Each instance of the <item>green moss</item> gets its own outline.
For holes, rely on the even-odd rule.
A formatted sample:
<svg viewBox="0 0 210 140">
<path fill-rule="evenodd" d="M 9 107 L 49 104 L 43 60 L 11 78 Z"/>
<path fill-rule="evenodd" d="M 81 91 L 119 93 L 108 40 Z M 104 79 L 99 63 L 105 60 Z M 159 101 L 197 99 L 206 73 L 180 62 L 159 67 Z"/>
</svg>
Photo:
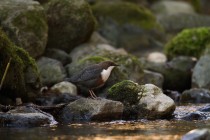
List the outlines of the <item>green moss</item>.
<svg viewBox="0 0 210 140">
<path fill-rule="evenodd" d="M 13 23 L 17 28 L 18 26 L 21 32 L 23 31 L 25 32 L 32 31 L 34 34 L 35 32 L 36 37 L 42 39 L 44 34 L 43 35 L 43 30 L 48 30 L 48 27 L 46 23 L 46 19 L 45 15 L 43 11 L 26 11 L 28 12 L 23 12 L 16 17 L 15 18 L 13 21 Z M 26 26 L 23 26 L 24 25 Z"/>
<path fill-rule="evenodd" d="M 128 80 L 124 80 L 124 81 L 118 83 L 114 85 L 110 88 L 109 87 L 108 94 L 107 98 L 117 101 L 121 101 L 124 105 L 134 105 L 138 103 L 140 99 L 138 93 L 140 93 L 142 90 L 139 85 L 133 82 Z"/>
<path fill-rule="evenodd" d="M 61 0 L 63 1 L 57 0 L 50 0 L 45 6 L 46 11 L 48 19 L 49 31 L 48 44 L 46 45 L 52 48 L 58 48 L 69 52 L 71 50 L 76 46 L 88 40 L 90 37 L 95 28 L 96 22 L 89 5 L 85 0 Z"/>
<path fill-rule="evenodd" d="M 210 42 L 210 28 L 207 28 L 203 27 L 201 28 L 189 29 L 185 29 L 166 44 L 164 49 L 165 53 L 169 59 L 173 58 L 173 57 L 182 55 L 183 56 L 191 56 L 199 58 L 205 49 L 207 44 Z"/>
<path fill-rule="evenodd" d="M 189 1 L 193 4 L 192 5 L 197 12 L 201 12 L 201 1 L 199 0 L 191 0 Z"/>
<path fill-rule="evenodd" d="M 9 60 L 9 58 L 12 58 L 10 66 L 2 89 L 1 92 L 7 94 L 4 96 L 11 96 L 12 98 L 19 97 L 27 98 L 26 91 L 26 87 L 24 75 L 25 70 L 29 67 L 32 67 L 37 74 L 38 76 L 38 73 L 36 65 L 34 60 L 30 57 L 28 53 L 21 48 L 20 48 L 16 46 L 12 43 L 1 29 L 0 30 L 0 59 L 1 63 L 0 64 L 0 78 L 2 78 L 6 66 Z"/>
<path fill-rule="evenodd" d="M 127 23 L 146 29 L 153 29 L 158 27 L 159 29 L 159 25 L 156 22 L 156 20 L 152 13 L 147 9 L 141 6 L 138 6 L 135 4 L 127 2 L 111 2 L 107 3 L 102 2 L 98 2 L 98 3 L 92 6 L 92 9 L 94 14 L 97 18 L 99 21 L 101 17 L 106 18 L 111 18 L 118 22 L 116 23 L 123 24 L 129 24 Z"/>
</svg>

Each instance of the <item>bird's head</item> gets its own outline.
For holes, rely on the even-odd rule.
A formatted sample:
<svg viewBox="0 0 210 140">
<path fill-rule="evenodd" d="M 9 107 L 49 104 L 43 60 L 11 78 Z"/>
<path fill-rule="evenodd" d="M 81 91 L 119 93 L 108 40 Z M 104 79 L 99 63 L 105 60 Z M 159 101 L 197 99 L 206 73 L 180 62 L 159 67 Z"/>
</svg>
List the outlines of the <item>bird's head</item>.
<svg viewBox="0 0 210 140">
<path fill-rule="evenodd" d="M 104 69 L 108 69 L 109 67 L 113 67 L 113 68 L 117 66 L 119 66 L 119 65 L 111 61 L 105 61 L 98 64 L 104 68 Z"/>
</svg>

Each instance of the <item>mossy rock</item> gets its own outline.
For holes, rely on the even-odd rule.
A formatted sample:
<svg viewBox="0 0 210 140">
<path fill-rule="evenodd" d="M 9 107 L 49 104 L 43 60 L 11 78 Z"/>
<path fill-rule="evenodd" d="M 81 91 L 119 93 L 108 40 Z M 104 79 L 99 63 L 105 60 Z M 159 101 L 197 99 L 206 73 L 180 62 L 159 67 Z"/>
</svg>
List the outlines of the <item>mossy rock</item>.
<svg viewBox="0 0 210 140">
<path fill-rule="evenodd" d="M 164 94 L 163 94 L 161 89 L 152 84 L 138 85 L 140 84 L 127 80 L 125 80 L 114 85 L 108 90 L 108 94 L 107 98 L 113 100 L 119 101 L 123 103 L 124 107 L 123 115 L 123 119 L 154 119 L 166 117 L 171 116 L 171 115 L 175 109 L 175 106 L 174 101 Z"/>
<path fill-rule="evenodd" d="M 47 21 L 43 7 L 37 2 L 32 0 L 1 0 L 0 3 L 0 17 L 1 19 L 0 24 L 9 37 L 15 44 L 16 45 L 25 49 L 31 56 L 36 58 L 37 57 L 43 54 L 44 51 L 46 46 L 47 41 L 48 31 Z"/>
<path fill-rule="evenodd" d="M 115 20 L 116 22 L 120 24 L 120 25 L 129 23 L 138 27 L 146 29 L 151 29 L 159 27 L 154 16 L 153 15 L 149 10 L 141 6 L 138 6 L 132 3 L 126 2 L 110 2 L 106 3 L 102 2 L 98 2 L 97 4 L 92 7 L 94 14 L 97 18 L 101 17 L 101 16 L 105 18 L 111 18 Z"/>
<path fill-rule="evenodd" d="M 69 52 L 76 46 L 88 40 L 90 37 L 95 28 L 96 21 L 93 15 L 90 7 L 88 3 L 84 0 L 52 0 L 45 4 L 45 8 L 47 16 L 49 28 L 49 35 L 48 40 L 47 47 L 52 48 L 58 48 L 65 51 Z"/>
<path fill-rule="evenodd" d="M 123 81 L 122 81 L 118 83 L 117 83 L 110 88 L 109 87 L 108 93 L 109 93 L 107 97 L 108 98 L 113 100 L 120 101 L 124 104 L 133 105 L 137 104 L 139 101 L 138 94 L 142 89 L 138 86 L 139 85 L 129 80 L 125 80 Z"/>
<path fill-rule="evenodd" d="M 8 38 L 5 33 L 1 30 L 0 31 L 0 62 L 1 60 L 0 67 L 0 78 L 2 79 L 3 76 L 5 71 L 6 66 L 8 63 L 11 57 L 11 61 L 9 69 L 4 82 L 0 91 L 2 96 L 10 97 L 10 98 L 14 99 L 18 97 L 22 98 L 23 101 L 27 101 L 28 97 L 29 97 L 28 92 L 32 92 L 33 88 L 35 90 L 41 85 L 36 65 L 35 60 L 31 57 L 29 55 L 26 51 L 21 48 L 14 45 Z M 35 75 L 32 77 L 36 79 L 31 81 L 30 80 L 27 76 L 27 75 L 30 70 L 31 75 Z"/>
<path fill-rule="evenodd" d="M 206 47 L 210 42 L 210 28 L 204 27 L 200 28 L 190 29 L 185 29 L 166 44 L 164 49 L 165 53 L 169 59 L 170 59 L 177 56 L 190 56 L 194 57 L 199 58 L 204 51 Z"/>
<path fill-rule="evenodd" d="M 160 25 L 156 22 L 156 18 L 155 17 L 150 11 L 150 10 L 142 6 L 139 6 L 133 3 L 127 2 L 120 2 L 114 1 L 112 2 L 99 2 L 92 6 L 92 9 L 95 16 L 98 22 L 98 32 L 104 37 L 111 42 L 113 46 L 119 47 L 123 47 L 127 50 L 131 52 L 134 52 L 138 50 L 148 48 L 154 46 L 154 42 L 158 41 L 157 42 L 161 40 L 162 38 L 163 31 Z M 151 40 L 154 40 L 153 44 L 152 45 Z"/>
</svg>

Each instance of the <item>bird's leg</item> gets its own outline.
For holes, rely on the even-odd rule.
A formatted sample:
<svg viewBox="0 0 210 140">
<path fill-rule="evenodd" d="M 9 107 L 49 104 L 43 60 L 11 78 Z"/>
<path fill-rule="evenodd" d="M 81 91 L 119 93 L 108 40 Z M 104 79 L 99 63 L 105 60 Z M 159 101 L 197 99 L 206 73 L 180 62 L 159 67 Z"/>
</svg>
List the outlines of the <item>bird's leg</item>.
<svg viewBox="0 0 210 140">
<path fill-rule="evenodd" d="M 94 90 L 89 90 L 91 91 L 93 96 L 96 98 L 97 98 L 97 97 L 93 91 Z"/>
<path fill-rule="evenodd" d="M 97 97 L 92 90 L 89 90 L 89 92 L 91 96 L 92 99 L 96 99 Z"/>
</svg>

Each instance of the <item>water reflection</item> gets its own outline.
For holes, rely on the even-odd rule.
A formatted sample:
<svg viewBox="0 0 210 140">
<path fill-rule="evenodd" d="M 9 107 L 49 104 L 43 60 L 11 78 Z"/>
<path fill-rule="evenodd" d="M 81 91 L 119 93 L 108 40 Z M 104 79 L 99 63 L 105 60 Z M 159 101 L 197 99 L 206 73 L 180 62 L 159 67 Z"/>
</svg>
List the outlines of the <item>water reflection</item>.
<svg viewBox="0 0 210 140">
<path fill-rule="evenodd" d="M 180 139 L 182 135 L 191 130 L 197 128 L 201 128 L 210 127 L 210 121 L 191 121 L 193 122 L 185 121 L 172 121 L 162 120 L 150 121 L 142 120 L 140 121 L 117 121 L 113 122 L 95 123 L 74 124 L 64 125 L 59 125 L 51 127 L 47 127 L 25 128 L 0 128 L 0 133 L 1 139 L 5 139 L 9 140 L 11 139 L 26 140 L 38 140 L 36 139 L 43 140 L 50 139 L 54 140 L 75 139 L 84 140 L 82 139 L 93 140 L 110 140 L 114 139 L 119 140 L 124 139 L 128 139 L 136 140 L 141 139 L 148 140 L 146 139 L 154 140 L 158 140 L 162 139 L 167 140 L 176 140 Z"/>
</svg>

